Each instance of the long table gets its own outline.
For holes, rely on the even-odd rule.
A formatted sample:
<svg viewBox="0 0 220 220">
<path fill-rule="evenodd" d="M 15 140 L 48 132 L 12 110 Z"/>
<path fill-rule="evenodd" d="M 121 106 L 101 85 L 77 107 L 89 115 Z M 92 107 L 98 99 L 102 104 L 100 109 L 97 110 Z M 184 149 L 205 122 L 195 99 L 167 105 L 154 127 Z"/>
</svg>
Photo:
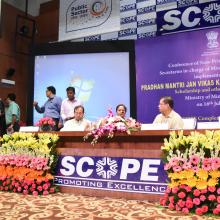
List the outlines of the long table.
<svg viewBox="0 0 220 220">
<path fill-rule="evenodd" d="M 86 134 L 86 132 L 61 132 L 57 133 L 60 138 L 57 147 L 60 157 L 70 156 L 66 160 L 69 165 L 62 170 L 70 172 L 71 168 L 76 169 L 74 162 L 82 157 L 86 157 L 93 163 L 91 158 L 99 157 L 118 158 L 128 158 L 132 161 L 138 163 L 139 158 L 142 164 L 144 158 L 153 159 L 149 161 L 154 161 L 154 159 L 161 159 L 162 154 L 161 147 L 163 145 L 164 139 L 169 137 L 170 131 L 164 130 L 159 130 L 155 131 L 142 131 L 134 132 L 129 135 L 125 133 L 117 133 L 111 140 L 106 137 L 102 137 L 97 144 L 93 145 L 90 144 L 91 139 L 84 141 L 83 138 Z M 145 199 L 151 201 L 158 201 L 162 194 L 155 191 L 156 193 L 146 192 L 147 188 L 143 184 L 138 186 L 135 182 L 132 184 L 127 185 L 123 183 L 126 181 L 119 181 L 121 187 L 139 187 L 139 190 L 123 190 L 111 188 L 113 183 L 108 183 L 111 187 L 108 189 L 87 187 L 89 185 L 80 186 L 80 182 L 87 178 L 79 178 L 77 186 L 77 181 L 73 180 L 73 184 L 65 185 L 59 178 L 59 171 L 56 172 L 57 183 L 59 183 L 61 192 L 65 192 L 93 196 L 103 196 L 132 199 Z M 130 165 L 127 167 L 130 172 L 134 172 L 134 177 L 138 172 L 142 172 L 143 177 L 148 178 L 143 170 L 135 172 L 134 167 L 129 167 Z M 57 169 L 61 170 L 62 165 L 60 160 Z M 192 130 L 188 130 L 183 133 L 188 135 Z M 89 166 L 82 172 L 89 171 L 91 166 Z M 71 161 L 67 161 L 72 157 L 77 157 Z M 140 187 L 145 187 L 145 191 L 141 191 Z M 67 177 L 66 182 L 70 181 L 69 177 Z M 120 170 L 120 162 L 117 169 Z M 88 178 L 90 182 L 94 179 Z M 104 179 L 103 181 L 112 181 Z M 129 174 L 131 179 L 133 177 Z M 96 182 L 92 183 L 96 185 Z M 104 185 L 107 182 L 103 182 Z"/>
</svg>

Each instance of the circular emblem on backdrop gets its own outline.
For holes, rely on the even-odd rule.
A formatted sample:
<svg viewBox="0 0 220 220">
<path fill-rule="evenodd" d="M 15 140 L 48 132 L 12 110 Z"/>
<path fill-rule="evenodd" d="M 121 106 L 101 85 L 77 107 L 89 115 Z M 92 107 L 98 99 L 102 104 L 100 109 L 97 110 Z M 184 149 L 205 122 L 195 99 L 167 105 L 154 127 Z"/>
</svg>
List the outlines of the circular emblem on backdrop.
<svg viewBox="0 0 220 220">
<path fill-rule="evenodd" d="M 205 21 L 211 23 L 211 24 L 216 23 L 218 23 L 220 20 L 220 5 L 216 3 L 211 3 L 213 4 L 209 4 L 209 6 L 205 7 L 203 11 L 203 17 Z"/>
<path fill-rule="evenodd" d="M 98 0 L 96 1 L 91 4 L 91 8 L 90 10 L 91 14 L 95 16 L 99 16 L 101 15 L 106 11 L 107 5 L 105 1 L 106 0 Z"/>
<path fill-rule="evenodd" d="M 105 179 L 109 179 L 112 177 L 110 176 L 115 176 L 117 174 L 118 170 L 117 167 L 118 169 L 117 161 L 115 160 L 110 159 L 112 158 L 107 157 L 103 157 L 102 159 L 97 161 L 96 166 L 96 172 L 98 176 L 103 176 L 101 177 Z"/>
</svg>

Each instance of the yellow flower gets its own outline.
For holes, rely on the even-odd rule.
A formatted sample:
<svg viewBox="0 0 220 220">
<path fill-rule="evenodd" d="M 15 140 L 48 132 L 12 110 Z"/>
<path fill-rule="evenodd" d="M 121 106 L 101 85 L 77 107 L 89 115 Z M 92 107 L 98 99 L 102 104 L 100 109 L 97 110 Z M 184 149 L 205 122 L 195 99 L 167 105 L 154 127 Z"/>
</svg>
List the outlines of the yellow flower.
<svg viewBox="0 0 220 220">
<path fill-rule="evenodd" d="M 197 175 L 200 179 L 204 180 L 207 180 L 208 178 L 208 171 L 201 169 L 199 169 L 198 173 L 197 171 Z"/>
<path fill-rule="evenodd" d="M 199 190 L 207 188 L 207 181 L 203 180 L 198 180 L 197 183 L 196 187 L 198 188 L 196 189 L 200 189 Z"/>
<path fill-rule="evenodd" d="M 179 182 L 177 181 L 172 181 L 168 184 L 170 188 L 171 188 L 175 187 L 179 185 Z"/>
<path fill-rule="evenodd" d="M 210 186 L 216 186 L 218 183 L 217 179 L 212 178 L 208 180 L 207 185 Z"/>
<path fill-rule="evenodd" d="M 196 186 L 197 182 L 197 180 L 194 176 L 194 178 L 187 179 L 187 185 L 192 187 Z"/>
<path fill-rule="evenodd" d="M 192 179 L 194 176 L 195 171 L 193 170 L 185 170 L 185 178 L 188 179 Z"/>
<path fill-rule="evenodd" d="M 180 180 L 179 183 L 184 185 L 188 185 L 188 180 L 186 179 L 182 179 L 184 180 Z"/>
<path fill-rule="evenodd" d="M 214 170 L 216 171 L 210 171 L 209 173 L 212 178 L 219 178 L 220 176 L 220 171 Z"/>
</svg>

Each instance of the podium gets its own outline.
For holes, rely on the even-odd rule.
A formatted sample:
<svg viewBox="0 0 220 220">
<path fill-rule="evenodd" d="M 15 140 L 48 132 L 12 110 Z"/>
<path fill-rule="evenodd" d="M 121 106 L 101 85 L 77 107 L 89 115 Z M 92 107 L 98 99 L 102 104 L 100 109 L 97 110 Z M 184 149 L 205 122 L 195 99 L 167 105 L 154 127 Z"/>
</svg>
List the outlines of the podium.
<svg viewBox="0 0 220 220">
<path fill-rule="evenodd" d="M 164 139 L 169 137 L 169 131 L 165 130 L 157 131 L 142 131 L 134 132 L 129 135 L 125 133 L 117 133 L 113 138 L 109 139 L 105 137 L 100 138 L 99 142 L 93 146 L 90 142 L 90 138 L 84 142 L 83 138 L 88 132 L 57 132 L 60 138 L 57 146 L 57 150 L 60 156 L 56 170 L 55 181 L 56 185 L 59 185 L 61 192 L 63 192 L 93 196 L 112 197 L 118 198 L 137 199 L 153 201 L 159 201 L 159 199 L 163 194 L 167 186 L 166 179 L 167 179 L 166 174 L 163 168 L 161 157 L 162 152 L 160 147 L 163 145 Z M 116 160 L 116 169 L 118 172 L 114 177 L 114 171 L 110 176 L 103 176 L 105 173 L 101 166 L 107 165 L 107 160 L 114 164 Z M 97 176 L 98 168 L 101 169 L 103 175 Z M 79 168 L 78 163 L 82 164 L 83 160 L 84 166 L 80 165 L 81 171 L 76 172 Z M 85 181 L 91 181 L 92 186 Z M 90 172 L 91 176 L 87 176 L 88 172 Z M 98 183 L 104 187 L 97 186 Z M 160 174 L 164 177 L 161 179 Z M 83 177 L 78 174 L 83 174 Z"/>
</svg>

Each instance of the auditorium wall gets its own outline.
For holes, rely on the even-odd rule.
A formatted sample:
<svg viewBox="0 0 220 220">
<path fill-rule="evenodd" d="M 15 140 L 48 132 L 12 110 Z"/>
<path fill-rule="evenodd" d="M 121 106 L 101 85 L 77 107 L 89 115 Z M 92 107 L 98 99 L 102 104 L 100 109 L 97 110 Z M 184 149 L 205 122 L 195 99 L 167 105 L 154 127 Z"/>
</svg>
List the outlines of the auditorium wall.
<svg viewBox="0 0 220 220">
<path fill-rule="evenodd" d="M 17 101 L 21 109 L 21 120 L 25 122 L 26 121 L 27 107 L 27 101 L 26 103 L 27 98 L 28 76 L 28 64 L 29 56 L 25 54 L 21 54 L 20 51 L 26 51 L 27 46 L 29 41 L 25 39 L 18 37 L 17 42 L 17 48 L 18 52 L 15 52 L 15 40 L 16 18 L 17 15 L 24 15 L 24 13 L 15 8 L 9 4 L 3 3 L 2 8 L 2 27 L 0 41 L 0 79 L 6 78 L 7 69 L 11 68 L 15 69 L 15 74 L 9 79 L 15 81 L 15 86 L 10 86 L 0 85 L 0 98 L 4 99 L 7 95 L 7 94 L 12 92 L 17 95 Z"/>
</svg>

